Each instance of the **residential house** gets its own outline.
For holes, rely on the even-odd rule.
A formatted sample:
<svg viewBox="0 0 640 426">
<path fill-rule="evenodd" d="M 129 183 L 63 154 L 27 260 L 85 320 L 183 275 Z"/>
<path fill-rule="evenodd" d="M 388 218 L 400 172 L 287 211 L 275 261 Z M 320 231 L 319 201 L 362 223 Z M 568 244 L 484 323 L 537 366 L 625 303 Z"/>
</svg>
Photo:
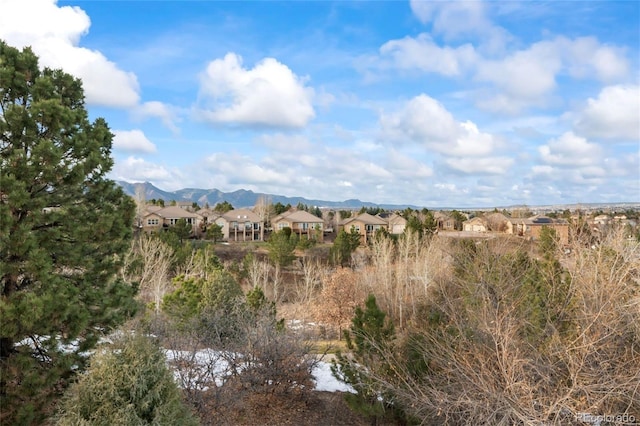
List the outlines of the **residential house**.
<svg viewBox="0 0 640 426">
<path fill-rule="evenodd" d="M 223 234 L 222 240 L 228 240 L 229 234 L 229 224 L 227 220 L 223 217 L 222 213 L 213 210 L 208 208 L 204 208 L 197 211 L 197 212 L 203 219 L 201 226 L 202 234 L 206 233 L 207 229 L 213 224 L 216 224 L 220 226 Z"/>
<path fill-rule="evenodd" d="M 437 211 L 433 213 L 436 224 L 438 230 L 449 231 L 455 231 L 455 220 L 448 212 Z"/>
<path fill-rule="evenodd" d="M 612 218 L 608 215 L 604 214 L 603 215 L 599 215 L 593 218 L 593 224 L 598 225 L 608 225 L 611 219 Z"/>
<path fill-rule="evenodd" d="M 463 230 L 469 232 L 478 232 L 482 233 L 487 232 L 489 228 L 487 220 L 483 217 L 475 217 L 463 222 Z"/>
<path fill-rule="evenodd" d="M 189 212 L 177 206 L 170 206 L 166 207 L 156 206 L 146 206 L 146 211 L 142 218 L 142 227 L 144 231 L 152 232 L 165 229 L 178 223 L 179 219 L 184 219 L 187 223 L 191 225 L 193 230 L 194 235 L 199 235 L 200 225 L 202 221 L 202 216 L 192 212 Z"/>
<path fill-rule="evenodd" d="M 229 211 L 214 219 L 215 223 L 222 224 L 224 238 L 228 241 L 264 241 L 264 225 L 261 217 L 249 209 L 243 208 Z"/>
<path fill-rule="evenodd" d="M 554 219 L 541 215 L 537 215 L 532 217 L 524 219 L 513 219 L 511 220 L 514 232 L 514 234 L 535 240 L 539 239 L 543 227 L 548 227 L 554 229 L 561 245 L 565 245 L 568 244 L 569 238 L 569 223 L 564 219 Z"/>
<path fill-rule="evenodd" d="M 367 213 L 363 213 L 355 217 L 346 219 L 340 224 L 340 228 L 345 230 L 347 232 L 354 230 L 360 234 L 362 244 L 367 244 L 370 239 L 375 235 L 376 231 L 383 229 L 389 230 L 389 225 L 386 220 L 378 216 L 373 216 Z"/>
<path fill-rule="evenodd" d="M 294 210 L 285 212 L 275 217 L 271 221 L 271 226 L 274 231 L 279 231 L 285 228 L 289 228 L 300 237 L 305 236 L 309 239 L 315 236 L 318 241 L 322 241 L 323 237 L 324 220 L 310 213 L 303 210 Z"/>
<path fill-rule="evenodd" d="M 388 230 L 390 234 L 398 235 L 404 233 L 406 228 L 407 220 L 403 217 L 397 213 L 393 213 L 386 219 L 388 224 Z"/>
</svg>

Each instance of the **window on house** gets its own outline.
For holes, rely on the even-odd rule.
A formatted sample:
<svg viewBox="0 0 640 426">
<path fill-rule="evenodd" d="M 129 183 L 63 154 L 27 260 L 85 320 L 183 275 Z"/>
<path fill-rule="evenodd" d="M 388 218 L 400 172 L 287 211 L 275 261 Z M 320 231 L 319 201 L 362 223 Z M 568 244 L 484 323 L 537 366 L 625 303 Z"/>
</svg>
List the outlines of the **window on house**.
<svg viewBox="0 0 640 426">
<path fill-rule="evenodd" d="M 278 229 L 281 230 L 287 227 L 289 227 L 289 223 L 287 222 L 280 222 L 278 225 Z"/>
<path fill-rule="evenodd" d="M 155 218 L 157 219 L 147 219 L 147 225 L 150 226 L 159 225 L 159 219 Z"/>
</svg>

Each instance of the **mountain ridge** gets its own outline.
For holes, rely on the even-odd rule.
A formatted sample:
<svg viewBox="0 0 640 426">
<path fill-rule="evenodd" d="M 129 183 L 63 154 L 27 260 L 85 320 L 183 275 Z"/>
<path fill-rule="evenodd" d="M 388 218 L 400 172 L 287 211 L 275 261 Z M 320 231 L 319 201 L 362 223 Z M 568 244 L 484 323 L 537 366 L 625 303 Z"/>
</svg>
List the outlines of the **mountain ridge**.
<svg viewBox="0 0 640 426">
<path fill-rule="evenodd" d="M 226 201 L 236 208 L 253 207 L 260 197 L 265 197 L 272 203 L 290 204 L 294 206 L 300 203 L 315 207 L 340 208 L 378 207 L 388 209 L 418 208 L 417 206 L 407 205 L 380 204 L 353 199 L 341 201 L 332 201 L 312 199 L 301 197 L 290 197 L 274 194 L 258 193 L 251 190 L 240 189 L 232 192 L 224 192 L 217 189 L 184 188 L 174 191 L 165 191 L 148 182 L 138 183 L 133 183 L 122 181 L 116 181 L 126 194 L 135 197 L 137 188 L 142 184 L 146 200 L 157 199 L 181 201 L 197 202 L 201 206 L 208 204 L 212 207 L 219 203 Z"/>
<path fill-rule="evenodd" d="M 312 207 L 329 208 L 358 209 L 362 207 L 378 207 L 388 210 L 402 210 L 407 208 L 418 209 L 427 207 L 431 210 L 460 210 L 467 211 L 472 210 L 485 211 L 483 210 L 525 208 L 547 210 L 553 209 L 582 208 L 586 209 L 612 207 L 627 207 L 640 209 L 640 202 L 582 203 L 572 203 L 552 205 L 529 205 L 523 204 L 506 206 L 476 207 L 418 206 L 407 204 L 384 204 L 362 201 L 358 199 L 350 199 L 342 201 L 333 201 L 308 199 L 303 197 L 290 197 L 279 195 L 255 192 L 251 190 L 240 189 L 232 192 L 224 192 L 217 189 L 184 188 L 174 191 L 165 191 L 148 182 L 140 182 L 134 183 L 123 181 L 114 181 L 130 196 L 135 197 L 137 187 L 143 185 L 146 200 L 156 199 L 196 202 L 201 206 L 208 203 L 212 208 L 218 203 L 227 201 L 236 208 L 253 207 L 260 197 L 265 197 L 272 203 L 290 204 L 295 207 L 299 202 Z"/>
</svg>

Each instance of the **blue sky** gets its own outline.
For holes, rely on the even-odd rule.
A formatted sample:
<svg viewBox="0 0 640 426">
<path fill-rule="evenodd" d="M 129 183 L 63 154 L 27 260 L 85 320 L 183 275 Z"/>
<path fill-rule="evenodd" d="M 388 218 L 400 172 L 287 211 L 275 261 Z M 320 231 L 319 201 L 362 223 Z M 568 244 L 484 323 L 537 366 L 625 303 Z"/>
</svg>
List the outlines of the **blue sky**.
<svg viewBox="0 0 640 426">
<path fill-rule="evenodd" d="M 338 201 L 353 198 L 374 202 L 425 206 L 476 207 L 570 203 L 640 201 L 640 4 L 635 1 L 434 1 L 286 1 L 108 1 L 0 0 L 0 38 L 19 48 L 30 44 L 44 65 L 63 69 L 83 79 L 89 115 L 105 117 L 115 135 L 111 178 L 133 182 L 148 181 L 165 190 L 185 188 L 249 189 L 259 192 Z"/>
</svg>

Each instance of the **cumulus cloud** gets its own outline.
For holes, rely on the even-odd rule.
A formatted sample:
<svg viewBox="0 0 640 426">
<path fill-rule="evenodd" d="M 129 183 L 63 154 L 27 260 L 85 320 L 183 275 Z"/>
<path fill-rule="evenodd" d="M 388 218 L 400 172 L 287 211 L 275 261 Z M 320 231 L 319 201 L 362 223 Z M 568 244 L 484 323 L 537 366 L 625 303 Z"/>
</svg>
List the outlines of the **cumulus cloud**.
<svg viewBox="0 0 640 426">
<path fill-rule="evenodd" d="M 114 137 L 113 142 L 113 148 L 123 151 L 141 153 L 151 153 L 156 152 L 156 147 L 144 134 L 141 130 L 136 129 L 132 130 L 113 130 Z"/>
<path fill-rule="evenodd" d="M 216 123 L 244 124 L 296 128 L 303 127 L 316 115 L 312 104 L 314 91 L 305 85 L 304 79 L 295 75 L 287 66 L 272 58 L 265 58 L 251 69 L 247 69 L 242 66 L 242 57 L 233 53 L 229 53 L 222 59 L 217 59 L 209 63 L 205 71 L 200 77 L 200 94 L 205 106 L 200 113 L 203 119 Z"/>
<path fill-rule="evenodd" d="M 422 0 L 410 0 L 410 6 L 415 16 L 424 24 L 431 24 L 433 33 L 443 36 L 447 39 L 458 39 L 471 35 L 482 35 L 482 47 L 489 52 L 500 52 L 511 37 L 508 32 L 501 27 L 494 25 L 488 17 L 485 3 L 481 0 L 426 1 Z"/>
<path fill-rule="evenodd" d="M 170 130 L 175 134 L 179 134 L 179 129 L 176 124 L 177 119 L 175 113 L 167 104 L 157 101 L 149 101 L 137 106 L 133 109 L 133 116 L 139 119 L 154 118 L 160 119 L 164 126 Z"/>
<path fill-rule="evenodd" d="M 403 179 L 416 179 L 425 178 L 433 176 L 433 169 L 427 165 L 416 159 L 403 154 L 393 149 L 390 149 L 387 155 L 388 168 L 394 176 Z"/>
<path fill-rule="evenodd" d="M 543 162 L 552 166 L 574 168 L 572 167 L 591 166 L 599 163 L 602 156 L 602 149 L 599 145 L 589 142 L 584 138 L 577 136 L 572 132 L 566 132 L 558 138 L 552 139 L 547 144 L 539 147 L 539 151 Z"/>
<path fill-rule="evenodd" d="M 455 173 L 474 174 L 504 174 L 513 165 L 514 159 L 501 155 L 496 155 L 496 151 L 502 144 L 494 135 L 481 131 L 476 124 L 470 121 L 459 122 L 441 103 L 427 95 L 423 94 L 411 99 L 401 110 L 388 114 L 382 114 L 380 118 L 381 134 L 381 139 L 395 144 L 399 146 L 410 145 L 421 147 L 424 151 L 422 155 L 434 154 L 445 158 L 439 162 L 446 169 Z M 420 169 L 422 176 L 429 176 L 433 173 L 431 168 L 423 165 Z"/>
<path fill-rule="evenodd" d="M 168 170 L 163 166 L 148 162 L 141 158 L 131 156 L 123 160 L 116 160 L 114 167 L 111 173 L 112 178 L 116 180 L 122 180 L 131 182 L 148 181 L 152 182 L 161 188 L 167 190 L 176 190 L 176 184 L 180 185 L 183 181 L 181 177 L 176 172 Z"/>
<path fill-rule="evenodd" d="M 494 136 L 479 130 L 476 124 L 470 121 L 462 122 L 457 122 L 451 113 L 438 101 L 426 95 L 422 94 L 412 99 L 399 111 L 389 114 L 382 114 L 380 121 L 383 138 L 389 140 L 401 143 L 416 143 L 441 154 L 448 156 L 486 156 L 491 154 L 499 145 Z"/>
<path fill-rule="evenodd" d="M 383 58 L 389 58 L 388 66 L 406 70 L 416 69 L 425 72 L 431 72 L 449 76 L 456 76 L 460 75 L 477 60 L 477 55 L 472 45 L 468 44 L 456 48 L 438 46 L 428 34 L 424 33 L 415 38 L 411 37 L 390 41 L 381 46 L 380 53 Z"/>
<path fill-rule="evenodd" d="M 478 106 L 498 112 L 516 113 L 531 106 L 544 106 L 549 100 L 549 96 L 557 87 L 557 79 L 559 75 L 567 75 L 574 78 L 590 78 L 605 82 L 620 80 L 628 75 L 629 67 L 624 50 L 616 47 L 601 44 L 595 38 L 589 37 L 570 39 L 563 37 L 538 42 L 525 49 L 514 52 L 500 59 L 479 61 L 475 77 L 478 81 L 490 82 L 499 89 L 498 93 L 480 100 Z"/>
<path fill-rule="evenodd" d="M 619 47 L 603 44 L 593 37 L 580 37 L 572 40 L 565 37 L 559 37 L 554 41 L 564 58 L 568 73 L 572 76 L 578 78 L 586 78 L 592 76 L 605 83 L 619 80 L 627 76 L 629 72 L 629 64 L 625 57 L 625 49 Z"/>
<path fill-rule="evenodd" d="M 627 141 L 640 141 L 640 85 L 616 85 L 603 88 L 596 99 L 590 98 L 580 114 L 575 126 L 576 131 L 589 138 L 600 138 Z"/>
<path fill-rule="evenodd" d="M 52 68 L 60 68 L 77 77 L 82 79 L 87 103 L 113 107 L 132 107 L 139 101 L 139 86 L 135 74 L 121 70 L 115 63 L 109 60 L 100 52 L 84 48 L 78 46 L 80 38 L 88 32 L 91 20 L 81 8 L 68 6 L 58 7 L 55 0 L 9 1 L 1 2 L 2 12 L 0 16 L 0 39 L 4 39 L 9 44 L 19 48 L 30 46 L 40 58 L 40 64 Z"/>
<path fill-rule="evenodd" d="M 560 71 L 562 64 L 561 58 L 557 55 L 557 50 L 553 44 L 546 42 L 540 42 L 533 45 L 527 50 L 519 51 L 501 60 L 485 61 L 480 64 L 476 76 L 478 80 L 491 82 L 509 96 L 518 99 L 522 99 L 533 103 L 539 102 L 541 97 L 552 91 L 556 85 L 555 76 Z"/>
</svg>

